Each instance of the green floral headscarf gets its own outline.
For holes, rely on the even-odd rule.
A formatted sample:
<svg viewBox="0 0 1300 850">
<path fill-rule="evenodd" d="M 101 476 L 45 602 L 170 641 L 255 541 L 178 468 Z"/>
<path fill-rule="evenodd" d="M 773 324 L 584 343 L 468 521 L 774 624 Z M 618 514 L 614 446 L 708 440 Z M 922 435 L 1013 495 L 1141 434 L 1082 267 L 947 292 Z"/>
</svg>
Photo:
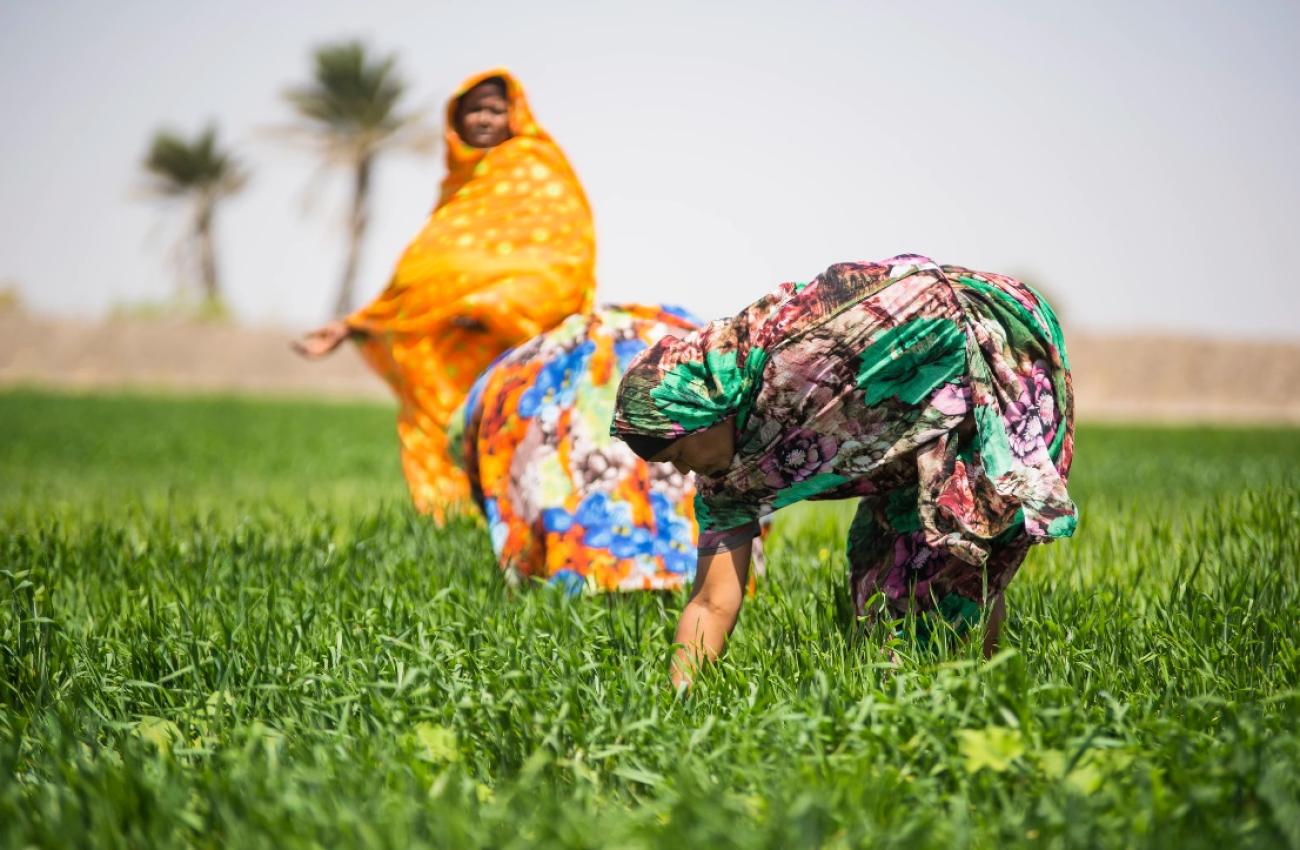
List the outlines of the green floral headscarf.
<svg viewBox="0 0 1300 850">
<path fill-rule="evenodd" d="M 618 437 L 637 436 L 670 441 L 705 429 L 734 416 L 742 427 L 761 382 L 762 371 L 767 361 L 766 351 L 733 337 L 730 322 L 723 320 L 712 324 L 683 338 L 665 337 L 634 360 L 621 381 L 610 434 Z"/>
</svg>

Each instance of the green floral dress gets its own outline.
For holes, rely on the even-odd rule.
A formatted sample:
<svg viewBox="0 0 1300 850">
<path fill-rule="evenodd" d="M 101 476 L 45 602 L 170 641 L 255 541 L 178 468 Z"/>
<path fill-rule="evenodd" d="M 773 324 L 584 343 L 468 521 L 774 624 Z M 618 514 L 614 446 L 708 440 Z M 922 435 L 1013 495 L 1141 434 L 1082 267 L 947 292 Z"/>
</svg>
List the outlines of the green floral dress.
<svg viewBox="0 0 1300 850">
<path fill-rule="evenodd" d="M 933 610 L 967 622 L 1012 579 L 1031 543 L 1072 535 L 1078 515 L 1065 486 L 1073 450 L 1073 405 L 1067 354 L 1058 322 L 1046 301 L 1029 287 L 1009 277 L 936 264 L 923 256 L 904 255 L 876 263 L 837 263 L 808 284 L 787 282 L 731 319 L 719 320 L 681 338 L 667 337 L 636 358 L 621 382 L 611 433 L 666 438 L 681 436 L 733 419 L 737 450 L 728 471 L 697 481 L 696 509 L 702 553 L 732 550 L 758 534 L 758 519 L 801 499 L 861 499 L 849 537 L 850 587 L 860 614 L 878 592 L 893 613 Z"/>
</svg>

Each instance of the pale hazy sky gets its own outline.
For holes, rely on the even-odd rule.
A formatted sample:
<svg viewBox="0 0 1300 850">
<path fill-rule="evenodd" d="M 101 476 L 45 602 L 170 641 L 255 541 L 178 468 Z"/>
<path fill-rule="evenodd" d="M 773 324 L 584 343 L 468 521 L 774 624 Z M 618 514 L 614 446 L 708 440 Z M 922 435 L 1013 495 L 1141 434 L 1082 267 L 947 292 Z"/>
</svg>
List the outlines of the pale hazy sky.
<svg viewBox="0 0 1300 850">
<path fill-rule="evenodd" d="M 94 316 L 117 304 L 161 298 L 175 285 L 167 256 L 177 217 L 142 198 L 139 164 L 153 129 L 167 124 L 189 133 L 213 118 L 253 173 L 249 188 L 221 211 L 218 245 L 229 297 L 241 318 L 301 326 L 325 317 L 343 252 L 343 177 L 335 175 L 304 214 L 316 162 L 261 132 L 291 118 L 281 92 L 307 76 L 312 46 L 351 36 L 398 55 L 416 104 L 437 104 L 462 77 L 487 66 L 506 64 L 522 78 L 537 116 L 567 151 L 590 194 L 597 222 L 601 300 L 674 301 L 709 316 L 730 313 L 782 280 L 810 278 L 831 262 L 919 251 L 946 262 L 1023 275 L 1055 294 L 1070 325 L 1098 329 L 1149 327 L 1243 336 L 1300 337 L 1300 284 L 1293 255 L 1300 205 L 1300 2 L 734 2 L 279 2 L 119 2 L 0 0 L 0 286 L 16 283 L 32 308 Z M 431 205 L 442 170 L 440 155 L 421 159 L 398 154 L 381 163 L 361 291 L 376 293 Z"/>
</svg>

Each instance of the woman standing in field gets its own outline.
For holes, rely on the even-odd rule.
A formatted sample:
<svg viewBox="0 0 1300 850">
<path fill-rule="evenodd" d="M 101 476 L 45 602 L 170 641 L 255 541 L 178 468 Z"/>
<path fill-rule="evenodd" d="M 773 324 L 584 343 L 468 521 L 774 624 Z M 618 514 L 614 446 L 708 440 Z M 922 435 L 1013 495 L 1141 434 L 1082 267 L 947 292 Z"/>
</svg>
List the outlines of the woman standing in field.
<svg viewBox="0 0 1300 850">
<path fill-rule="evenodd" d="M 416 508 L 441 520 L 445 510 L 469 497 L 469 483 L 450 458 L 445 428 L 479 373 L 501 352 L 561 322 L 568 314 L 589 310 L 594 288 L 594 233 L 587 197 L 562 151 L 532 118 L 522 87 L 506 70 L 493 70 L 468 78 L 449 101 L 446 118 L 447 173 L 437 206 L 402 256 L 386 290 L 367 307 L 307 334 L 296 346 L 305 357 L 324 357 L 349 337 L 356 339 L 367 362 L 388 382 L 400 401 L 398 428 L 403 470 Z"/>
<path fill-rule="evenodd" d="M 923 256 L 903 255 L 877 263 L 838 263 L 807 284 L 784 284 L 737 315 L 680 338 L 666 337 L 633 361 L 620 386 L 611 430 L 645 460 L 669 463 L 698 475 L 699 562 L 694 590 L 678 624 L 674 684 L 688 683 L 699 664 L 720 654 L 739 613 L 759 518 L 804 499 L 861 498 L 848 540 L 850 592 L 860 616 L 875 616 L 877 597 L 890 617 L 915 612 L 924 631 L 938 616 L 961 632 L 988 612 L 985 652 L 992 652 L 1004 613 L 1003 592 L 1032 544 L 1072 534 L 1078 515 L 1065 486 L 1073 450 L 1073 403 L 1067 355 L 1059 326 L 1049 305 L 1032 289 L 1009 277 L 936 264 Z"/>
</svg>

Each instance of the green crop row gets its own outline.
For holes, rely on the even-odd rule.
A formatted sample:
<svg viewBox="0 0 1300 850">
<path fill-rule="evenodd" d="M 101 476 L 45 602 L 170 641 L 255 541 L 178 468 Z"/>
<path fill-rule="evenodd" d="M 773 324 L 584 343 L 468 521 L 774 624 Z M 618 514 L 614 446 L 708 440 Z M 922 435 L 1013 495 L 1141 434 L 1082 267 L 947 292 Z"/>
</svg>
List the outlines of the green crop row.
<svg viewBox="0 0 1300 850">
<path fill-rule="evenodd" d="M 985 663 L 971 645 L 893 638 L 853 623 L 842 589 L 845 506 L 802 506 L 781 517 L 771 543 L 769 574 L 747 606 L 728 655 L 682 700 L 666 687 L 669 644 L 681 596 L 644 594 L 573 599 L 542 589 L 514 593 L 504 588 L 482 529 L 469 517 L 437 530 L 406 506 L 388 408 L 318 403 L 0 393 L 0 847 L 969 847 L 1300 847 L 1300 431 L 1083 427 L 1071 486 L 1084 516 L 1076 539 L 1036 550 L 1010 590 L 1003 653 Z"/>
</svg>

